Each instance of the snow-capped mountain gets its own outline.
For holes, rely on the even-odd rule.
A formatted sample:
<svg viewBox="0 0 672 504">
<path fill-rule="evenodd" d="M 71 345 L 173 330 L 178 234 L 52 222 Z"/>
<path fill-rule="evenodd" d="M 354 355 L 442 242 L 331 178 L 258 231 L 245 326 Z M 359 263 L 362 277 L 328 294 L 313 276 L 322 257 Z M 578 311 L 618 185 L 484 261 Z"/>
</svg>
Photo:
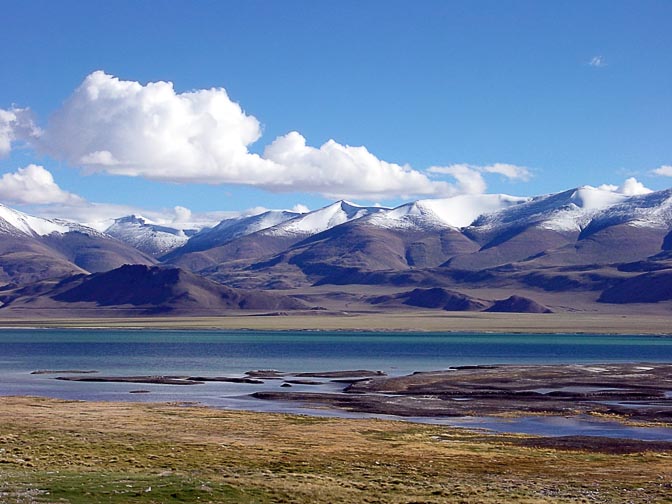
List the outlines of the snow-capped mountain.
<svg viewBox="0 0 672 504">
<path fill-rule="evenodd" d="M 157 257 L 167 253 L 183 245 L 187 242 L 189 236 L 194 234 L 196 230 L 183 230 L 156 224 L 141 216 L 132 215 L 116 219 L 110 227 L 106 229 L 105 233 L 144 252 Z"/>
<path fill-rule="evenodd" d="M 672 190 L 666 190 L 639 195 L 627 195 L 602 188 L 584 186 L 559 193 L 535 197 L 519 204 L 494 212 L 481 215 L 468 227 L 467 232 L 476 235 L 496 235 L 512 229 L 523 229 L 533 227 L 552 231 L 570 233 L 580 233 L 587 229 L 595 230 L 619 224 L 653 228 L 664 228 L 672 225 Z"/>
<path fill-rule="evenodd" d="M 469 225 L 479 216 L 499 211 L 528 201 L 531 198 L 517 197 L 500 194 L 472 194 L 439 199 L 428 199 L 411 202 L 389 210 L 378 212 L 362 220 L 368 224 L 389 229 L 420 229 L 425 230 L 449 228 L 461 228 Z"/>
<path fill-rule="evenodd" d="M 387 208 L 381 207 L 371 207 L 361 206 L 342 200 L 314 211 L 299 215 L 290 220 L 264 230 L 263 234 L 269 236 L 282 236 L 303 237 L 313 235 L 350 221 L 388 210 Z"/>
<path fill-rule="evenodd" d="M 214 227 L 205 229 L 191 237 L 185 250 L 190 252 L 202 250 L 222 245 L 234 239 L 267 229 L 302 215 L 301 213 L 284 210 L 270 210 L 257 215 L 237 217 L 223 220 Z"/>
<path fill-rule="evenodd" d="M 61 234 L 73 231 L 77 231 L 95 236 L 99 236 L 102 234 L 92 228 L 75 223 L 60 219 L 46 219 L 29 215 L 19 211 L 0 204 L 0 234 L 18 236 L 38 237 L 47 236 L 53 233 Z"/>
<path fill-rule="evenodd" d="M 128 263 L 143 264 L 151 264 L 155 261 L 135 248 L 86 226 L 59 219 L 46 219 L 29 215 L 0 204 L 0 283 L 22 284 L 49 278 L 60 278 L 79 273 L 103 271 Z"/>
<path fill-rule="evenodd" d="M 672 189 L 647 194 L 628 197 L 610 206 L 600 209 L 591 221 L 591 227 L 603 227 L 620 224 L 626 224 L 637 227 L 652 228 L 669 228 L 672 224 Z"/>
<path fill-rule="evenodd" d="M 514 206 L 480 216 L 471 224 L 472 228 L 481 232 L 497 232 L 511 227 L 522 228 L 534 225 L 544 229 L 559 231 L 580 231 L 594 218 L 602 211 L 612 206 L 627 200 L 628 196 L 608 190 L 586 186 L 559 193 L 535 197 Z"/>
</svg>

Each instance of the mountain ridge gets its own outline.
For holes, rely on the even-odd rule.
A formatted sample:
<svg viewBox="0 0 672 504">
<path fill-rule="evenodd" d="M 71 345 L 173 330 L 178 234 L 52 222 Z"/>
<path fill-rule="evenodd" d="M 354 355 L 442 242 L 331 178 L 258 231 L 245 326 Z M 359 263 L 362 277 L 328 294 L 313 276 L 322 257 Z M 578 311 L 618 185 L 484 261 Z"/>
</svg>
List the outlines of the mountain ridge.
<svg viewBox="0 0 672 504">
<path fill-rule="evenodd" d="M 393 208 L 360 206 L 342 199 L 311 212 L 271 211 L 228 219 L 191 235 L 167 226 L 159 226 L 138 215 L 119 218 L 114 223 L 129 231 L 124 241 L 68 221 L 42 219 L 0 206 L 0 282 L 21 286 L 40 281 L 108 271 L 125 264 L 161 265 L 165 268 L 181 268 L 206 279 L 234 288 L 295 294 L 318 305 L 324 303 L 339 310 L 352 305 L 364 310 L 434 306 L 427 298 L 435 295 L 445 300 L 444 306 L 457 307 L 465 300 L 502 300 L 496 309 L 538 312 L 577 309 L 587 305 L 599 311 L 633 303 L 666 306 L 672 302 L 663 286 L 672 268 L 672 188 L 645 194 L 623 194 L 607 188 L 584 186 L 533 198 L 504 195 L 467 195 L 413 201 Z M 137 250 L 163 240 L 166 236 L 177 237 L 184 242 L 164 255 L 160 250 Z M 628 286 L 648 285 L 657 292 L 651 299 L 629 294 Z M 367 291 L 367 295 L 339 293 L 345 290 Z M 381 296 L 392 296 L 384 303 L 371 303 Z M 409 295 L 413 288 L 430 289 Z"/>
</svg>

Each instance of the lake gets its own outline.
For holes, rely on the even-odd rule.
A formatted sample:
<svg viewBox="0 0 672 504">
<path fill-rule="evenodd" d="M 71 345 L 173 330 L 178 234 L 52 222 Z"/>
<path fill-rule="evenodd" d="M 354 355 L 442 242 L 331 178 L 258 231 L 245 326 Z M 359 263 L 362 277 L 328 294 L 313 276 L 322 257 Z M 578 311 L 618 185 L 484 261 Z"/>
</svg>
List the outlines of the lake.
<svg viewBox="0 0 672 504">
<path fill-rule="evenodd" d="M 360 369 L 379 370 L 393 376 L 465 365 L 486 364 L 600 363 L 619 362 L 672 362 L 672 337 L 661 336 L 416 333 L 394 332 L 342 332 L 196 331 L 22 329 L 18 330 L 0 330 L 0 395 L 33 395 L 67 399 L 118 401 L 183 401 L 224 408 L 321 414 L 326 412 L 291 403 L 261 401 L 246 397 L 253 392 L 263 390 L 279 390 L 281 380 L 269 380 L 262 384 L 244 384 L 213 382 L 190 386 L 125 383 L 87 383 L 55 380 L 56 374 L 30 374 L 37 370 L 95 370 L 101 375 L 189 375 L 238 377 L 251 370 L 273 369 L 285 372 L 317 372 Z M 569 428 L 558 430 L 558 423 L 544 427 L 544 421 L 534 420 L 507 423 L 494 419 L 464 419 L 452 421 L 452 425 L 476 426 L 494 430 L 548 434 L 582 433 L 581 424 L 600 435 L 605 435 L 672 440 L 672 429 L 657 429 L 658 434 L 647 431 L 640 436 L 605 423 L 596 428 L 594 420 L 563 422 Z M 325 379 L 320 386 L 294 385 L 291 391 L 338 392 L 343 386 Z M 341 416 L 364 416 L 334 411 L 329 413 Z M 145 393 L 129 393 L 141 389 Z"/>
</svg>

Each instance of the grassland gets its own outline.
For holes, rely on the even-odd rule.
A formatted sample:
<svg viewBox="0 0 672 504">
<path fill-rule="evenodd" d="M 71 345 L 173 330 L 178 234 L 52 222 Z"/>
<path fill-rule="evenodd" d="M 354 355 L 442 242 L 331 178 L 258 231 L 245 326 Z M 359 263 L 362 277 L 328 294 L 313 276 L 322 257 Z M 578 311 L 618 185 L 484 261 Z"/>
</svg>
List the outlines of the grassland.
<svg viewBox="0 0 672 504">
<path fill-rule="evenodd" d="M 244 503 L 374 503 L 489 503 L 514 502 L 657 503 L 672 502 L 672 451 L 653 445 L 647 451 L 642 444 L 615 452 L 589 443 L 549 446 L 521 436 L 494 437 L 449 428 L 378 420 L 346 420 L 219 410 L 173 404 L 95 403 L 32 398 L 4 397 L 0 399 L 0 503 L 175 503 L 179 502 Z"/>
</svg>

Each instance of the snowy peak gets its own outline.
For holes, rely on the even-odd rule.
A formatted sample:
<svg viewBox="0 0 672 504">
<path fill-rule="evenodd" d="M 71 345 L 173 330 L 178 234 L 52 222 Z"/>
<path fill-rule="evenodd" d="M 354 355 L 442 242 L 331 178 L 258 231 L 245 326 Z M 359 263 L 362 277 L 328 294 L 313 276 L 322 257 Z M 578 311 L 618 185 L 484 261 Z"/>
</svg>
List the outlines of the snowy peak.
<svg viewBox="0 0 672 504">
<path fill-rule="evenodd" d="M 269 228 L 287 221 L 301 215 L 301 213 L 283 210 L 271 210 L 263 213 L 251 216 L 238 217 L 221 221 L 217 226 L 207 231 L 209 234 L 226 232 L 227 238 L 231 239 L 249 234 Z"/>
<path fill-rule="evenodd" d="M 493 194 L 479 194 L 477 195 L 460 195 L 448 198 L 419 200 L 371 216 L 366 219 L 367 223 L 379 227 L 394 229 L 422 229 L 427 230 L 449 228 L 461 228 L 469 225 L 480 215 L 498 211 L 530 200 L 527 198 Z"/>
<path fill-rule="evenodd" d="M 577 207 L 586 210 L 598 210 L 609 207 L 622 201 L 629 198 L 623 194 L 590 186 L 583 186 L 574 190 L 568 200 Z"/>
<path fill-rule="evenodd" d="M 79 231 L 86 230 L 98 235 L 98 233 L 89 228 L 62 220 L 50 220 L 32 216 L 5 206 L 0 203 L 0 234 L 35 237 L 46 236 L 54 233 L 58 233 L 62 234 L 71 231 Z"/>
<path fill-rule="evenodd" d="M 672 224 L 672 189 L 665 190 L 642 195 L 638 195 L 627 197 L 615 204 L 603 209 L 595 215 L 591 223 L 592 227 L 606 227 L 607 225 L 626 224 L 639 227 L 658 228 L 669 228 Z"/>
<path fill-rule="evenodd" d="M 156 224 L 140 216 L 134 215 L 131 215 L 116 219 L 114 222 L 104 233 L 155 257 L 166 253 L 184 244 L 188 239 L 187 233 L 182 230 Z"/>
<path fill-rule="evenodd" d="M 114 224 L 137 224 L 141 225 L 150 224 L 155 224 L 144 217 L 137 215 L 133 214 L 131 215 L 115 219 L 114 220 Z"/>
<path fill-rule="evenodd" d="M 641 195 L 630 196 L 605 188 L 597 188 L 589 186 L 584 186 L 559 193 L 535 197 L 521 204 L 493 213 L 481 216 L 473 222 L 471 228 L 476 231 L 487 232 L 502 230 L 506 228 L 536 226 L 545 229 L 563 232 L 579 232 L 589 226 L 601 221 L 608 225 L 628 222 L 642 226 L 658 226 L 670 222 L 669 207 L 670 190 Z"/>
<path fill-rule="evenodd" d="M 268 229 L 263 233 L 272 236 L 308 236 L 313 235 L 347 222 L 374 214 L 388 209 L 381 207 L 366 207 L 353 204 L 344 200 L 340 200 L 332 204 L 317 210 L 304 214 L 298 216 L 288 221 Z"/>
<path fill-rule="evenodd" d="M 262 231 L 302 215 L 302 214 L 295 212 L 283 210 L 272 210 L 250 216 L 241 216 L 223 220 L 218 224 L 212 228 L 205 229 L 193 236 L 186 245 L 184 251 L 190 252 L 204 250 L 222 245 L 232 240 L 258 232 Z"/>
</svg>

